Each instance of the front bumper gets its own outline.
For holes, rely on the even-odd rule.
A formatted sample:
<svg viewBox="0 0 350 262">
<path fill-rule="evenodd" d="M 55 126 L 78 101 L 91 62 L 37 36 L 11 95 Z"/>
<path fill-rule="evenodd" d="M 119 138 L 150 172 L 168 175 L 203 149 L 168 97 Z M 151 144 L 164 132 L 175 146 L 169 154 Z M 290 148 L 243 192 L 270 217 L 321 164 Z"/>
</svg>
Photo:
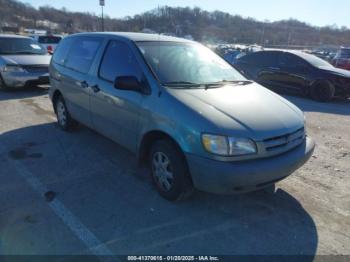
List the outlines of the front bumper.
<svg viewBox="0 0 350 262">
<path fill-rule="evenodd" d="M 30 85 L 50 84 L 49 83 L 49 74 L 46 72 L 2 72 L 1 75 L 6 86 L 6 87 L 11 88 L 17 88 L 24 87 Z"/>
<path fill-rule="evenodd" d="M 311 156 L 315 147 L 315 142 L 308 136 L 302 144 L 290 151 L 280 155 L 269 158 L 251 160 L 247 161 L 233 162 L 222 162 L 200 157 L 190 154 L 186 154 L 186 156 L 194 185 L 197 189 L 211 193 L 228 194 L 240 193 L 258 190 L 280 181 L 291 174 L 305 163 Z"/>
</svg>

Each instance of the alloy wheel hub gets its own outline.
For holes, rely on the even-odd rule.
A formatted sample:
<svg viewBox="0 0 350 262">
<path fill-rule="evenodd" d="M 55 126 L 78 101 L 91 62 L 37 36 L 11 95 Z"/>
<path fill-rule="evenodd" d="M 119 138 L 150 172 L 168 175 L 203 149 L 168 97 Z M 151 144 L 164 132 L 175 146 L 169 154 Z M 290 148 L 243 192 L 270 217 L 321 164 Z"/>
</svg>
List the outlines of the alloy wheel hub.
<svg viewBox="0 0 350 262">
<path fill-rule="evenodd" d="M 60 100 L 57 105 L 57 115 L 59 123 L 63 126 L 66 124 L 66 110 L 64 105 Z"/>
<path fill-rule="evenodd" d="M 173 185 L 174 176 L 173 175 L 171 164 L 169 159 L 164 153 L 160 152 L 156 152 L 153 156 L 152 163 L 152 171 L 158 185 L 165 191 L 170 191 Z"/>
</svg>

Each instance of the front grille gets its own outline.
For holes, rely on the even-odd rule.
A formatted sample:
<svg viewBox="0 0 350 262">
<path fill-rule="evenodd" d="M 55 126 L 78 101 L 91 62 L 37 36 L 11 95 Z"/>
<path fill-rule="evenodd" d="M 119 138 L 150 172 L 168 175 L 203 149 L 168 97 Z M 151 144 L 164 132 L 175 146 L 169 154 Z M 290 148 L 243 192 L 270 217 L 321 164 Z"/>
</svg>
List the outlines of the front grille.
<svg viewBox="0 0 350 262">
<path fill-rule="evenodd" d="M 22 66 L 27 72 L 32 73 L 48 73 L 48 65 L 26 65 Z"/>
<path fill-rule="evenodd" d="M 263 140 L 263 144 L 266 152 L 269 153 L 277 153 L 287 151 L 302 143 L 305 137 L 305 132 L 304 128 L 301 128 L 296 131 L 285 135 L 275 137 Z"/>
</svg>

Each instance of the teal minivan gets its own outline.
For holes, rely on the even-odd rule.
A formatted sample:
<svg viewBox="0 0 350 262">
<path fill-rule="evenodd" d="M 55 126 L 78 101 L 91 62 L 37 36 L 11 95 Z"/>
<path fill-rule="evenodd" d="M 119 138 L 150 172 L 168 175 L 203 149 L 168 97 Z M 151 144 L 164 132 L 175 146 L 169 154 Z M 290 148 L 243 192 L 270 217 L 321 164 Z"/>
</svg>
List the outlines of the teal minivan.
<svg viewBox="0 0 350 262">
<path fill-rule="evenodd" d="M 196 189 L 208 192 L 223 194 L 241 193 L 273 187 L 275 183 L 287 177 L 304 164 L 312 155 L 315 145 L 314 141 L 306 135 L 304 114 L 298 108 L 283 98 L 256 83 L 246 79 L 230 65 L 210 50 L 196 42 L 167 36 L 135 33 L 84 33 L 68 36 L 62 40 L 53 56 L 50 66 L 50 95 L 60 128 L 68 131 L 75 122 L 82 123 L 123 146 L 137 155 L 140 165 L 149 166 L 156 189 L 164 198 L 173 201 L 188 197 Z"/>
</svg>

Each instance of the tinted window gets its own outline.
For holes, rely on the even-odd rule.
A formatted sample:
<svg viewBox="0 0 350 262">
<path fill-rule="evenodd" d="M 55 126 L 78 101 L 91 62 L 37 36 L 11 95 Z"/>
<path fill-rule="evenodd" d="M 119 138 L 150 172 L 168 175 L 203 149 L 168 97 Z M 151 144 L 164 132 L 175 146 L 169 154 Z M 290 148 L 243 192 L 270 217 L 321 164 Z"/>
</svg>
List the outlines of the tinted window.
<svg viewBox="0 0 350 262">
<path fill-rule="evenodd" d="M 304 60 L 293 54 L 288 53 L 284 53 L 281 57 L 281 65 L 288 67 L 303 67 L 307 66 L 306 62 Z"/>
<path fill-rule="evenodd" d="M 38 38 L 38 42 L 42 44 L 58 44 L 61 40 L 63 38 L 56 36 L 39 36 Z"/>
<path fill-rule="evenodd" d="M 104 79 L 108 81 L 115 82 L 116 77 L 123 76 L 135 76 L 141 81 L 142 76 L 142 72 L 138 65 L 135 57 L 132 51 L 128 45 L 122 42 L 116 41 L 111 41 L 108 45 L 102 60 L 99 72 L 99 76 Z"/>
<path fill-rule="evenodd" d="M 239 59 L 247 63 L 255 65 L 266 66 L 271 66 L 278 65 L 279 53 L 280 52 L 254 52 L 256 53 L 249 54 Z"/>
<path fill-rule="evenodd" d="M 74 38 L 67 38 L 63 40 L 62 41 L 58 46 L 56 49 L 56 50 L 53 55 L 53 61 L 58 64 L 63 65 L 64 63 L 73 41 L 74 41 Z"/>
<path fill-rule="evenodd" d="M 316 67 L 333 67 L 333 66 L 324 60 L 314 55 L 309 54 L 300 52 L 300 53 L 297 54 L 297 58 L 298 57 L 304 60 L 308 63 Z"/>
<path fill-rule="evenodd" d="M 4 37 L 5 38 L 0 38 L 0 54 L 17 54 L 19 55 L 24 54 L 22 55 L 31 54 L 36 54 L 40 55 L 47 54 L 47 51 L 35 41 L 34 40 L 30 38 Z"/>
<path fill-rule="evenodd" d="M 72 44 L 71 48 L 65 63 L 66 67 L 78 71 L 82 73 L 87 73 L 89 70 L 96 54 L 101 44 L 102 40 L 101 38 L 93 37 L 77 37 Z"/>
</svg>

